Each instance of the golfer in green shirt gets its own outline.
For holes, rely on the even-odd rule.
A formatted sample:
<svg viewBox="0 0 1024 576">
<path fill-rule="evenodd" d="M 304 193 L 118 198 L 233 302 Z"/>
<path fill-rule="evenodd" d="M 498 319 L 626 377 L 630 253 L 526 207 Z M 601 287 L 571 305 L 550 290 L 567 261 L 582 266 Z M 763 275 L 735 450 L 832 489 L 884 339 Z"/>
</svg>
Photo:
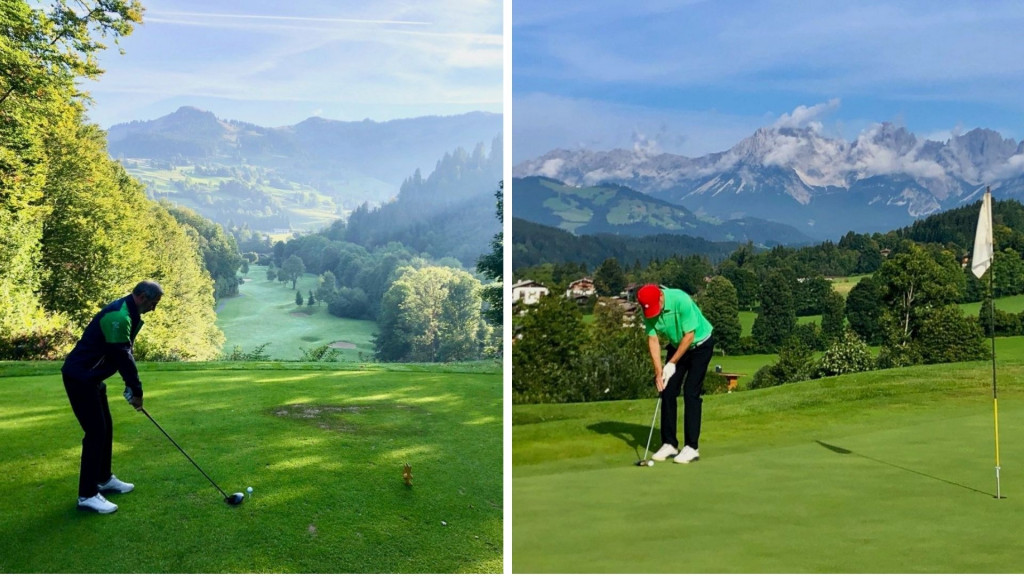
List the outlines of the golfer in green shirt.
<svg viewBox="0 0 1024 576">
<path fill-rule="evenodd" d="M 699 439 L 701 424 L 703 382 L 713 354 L 714 342 L 712 335 L 713 328 L 689 295 L 681 290 L 646 284 L 637 291 L 637 300 L 643 311 L 650 353 L 654 368 L 656 385 L 662 400 L 661 425 L 662 447 L 651 457 L 659 462 L 673 456 L 676 463 L 689 463 L 699 459 Z M 677 435 L 677 399 L 682 391 L 684 410 L 684 444 L 680 447 Z M 660 336 L 668 340 L 666 362 L 662 365 Z"/>
</svg>

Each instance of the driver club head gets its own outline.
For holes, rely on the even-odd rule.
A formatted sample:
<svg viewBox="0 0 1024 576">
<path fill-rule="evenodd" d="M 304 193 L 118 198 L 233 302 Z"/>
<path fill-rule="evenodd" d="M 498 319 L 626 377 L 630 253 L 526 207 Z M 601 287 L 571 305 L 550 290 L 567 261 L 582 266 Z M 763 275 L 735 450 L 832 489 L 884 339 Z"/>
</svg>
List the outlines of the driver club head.
<svg viewBox="0 0 1024 576">
<path fill-rule="evenodd" d="M 238 493 L 234 493 L 229 496 L 225 497 L 225 502 L 230 505 L 235 506 L 239 505 L 243 502 L 244 498 L 244 494 L 240 492 Z"/>
</svg>

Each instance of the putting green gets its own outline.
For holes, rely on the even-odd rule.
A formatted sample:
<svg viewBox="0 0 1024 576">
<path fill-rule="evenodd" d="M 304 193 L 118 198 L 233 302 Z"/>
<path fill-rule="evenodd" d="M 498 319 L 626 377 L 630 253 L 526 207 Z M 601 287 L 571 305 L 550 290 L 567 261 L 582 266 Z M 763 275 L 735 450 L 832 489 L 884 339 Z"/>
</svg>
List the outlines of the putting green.
<svg viewBox="0 0 1024 576">
<path fill-rule="evenodd" d="M 877 372 L 783 386 L 775 389 L 706 397 L 700 461 L 687 465 L 665 462 L 646 469 L 632 465 L 644 451 L 655 400 L 567 406 L 517 406 L 513 408 L 512 567 L 513 572 L 671 573 L 1018 572 L 1022 563 L 1015 530 L 1024 511 L 1024 390 L 1021 365 L 1000 365 L 1000 436 L 1003 500 L 995 500 L 994 439 L 990 364 L 972 363 Z"/>
</svg>

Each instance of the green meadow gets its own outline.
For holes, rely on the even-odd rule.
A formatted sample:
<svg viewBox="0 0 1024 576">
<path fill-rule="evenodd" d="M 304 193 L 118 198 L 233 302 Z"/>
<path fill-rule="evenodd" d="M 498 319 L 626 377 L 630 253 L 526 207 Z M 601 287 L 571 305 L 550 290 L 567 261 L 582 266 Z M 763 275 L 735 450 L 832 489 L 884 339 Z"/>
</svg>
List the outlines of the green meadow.
<svg viewBox="0 0 1024 576">
<path fill-rule="evenodd" d="M 72 414 L 59 376 L 59 363 L 0 363 L 0 383 L 5 397 L 0 409 L 0 472 L 7 484 L 0 497 L 0 572 L 9 573 L 494 573 L 503 571 L 502 381 L 500 368 L 491 363 L 445 366 L 275 363 L 141 364 L 146 410 L 226 493 L 254 491 L 239 507 L 227 506 L 221 495 L 147 419 L 123 402 L 119 377 L 111 378 L 108 394 L 114 423 L 114 473 L 137 487 L 132 493 L 109 496 L 120 510 L 105 516 L 75 509 L 82 430 Z M 404 463 L 412 464 L 412 487 L 406 485 L 402 476 Z"/>
<path fill-rule="evenodd" d="M 378 327 L 374 321 L 340 318 L 330 315 L 325 304 L 304 305 L 309 293 L 316 290 L 318 277 L 308 273 L 299 279 L 294 290 L 289 282 L 267 281 L 265 266 L 251 266 L 243 284 L 239 288 L 239 296 L 223 299 L 218 303 L 217 324 L 225 334 L 224 354 L 230 354 L 236 345 L 248 354 L 257 346 L 268 344 L 263 352 L 276 360 L 300 360 L 303 356 L 303 350 L 310 350 L 324 344 L 334 344 L 339 352 L 339 361 L 359 361 L 372 359 L 374 351 L 372 339 Z M 298 307 L 295 302 L 296 289 L 302 292 L 304 304 Z"/>
<path fill-rule="evenodd" d="M 656 400 L 560 405 L 518 405 L 512 407 L 512 567 L 513 572 L 670 573 L 973 573 L 1018 572 L 1022 563 L 1015 530 L 1024 511 L 1024 370 L 1019 338 L 998 340 L 998 366 L 1001 499 L 996 499 L 994 416 L 991 361 L 877 371 L 705 397 L 700 461 L 684 465 L 666 461 L 649 468 L 633 465 L 644 454 Z M 655 429 L 652 451 L 659 446 L 659 432 Z"/>
<path fill-rule="evenodd" d="M 996 309 L 1005 312 L 1019 314 L 1024 311 L 1024 294 L 1000 298 L 996 299 L 994 304 Z M 968 316 L 978 316 L 981 308 L 981 302 L 962 304 L 961 307 Z"/>
</svg>

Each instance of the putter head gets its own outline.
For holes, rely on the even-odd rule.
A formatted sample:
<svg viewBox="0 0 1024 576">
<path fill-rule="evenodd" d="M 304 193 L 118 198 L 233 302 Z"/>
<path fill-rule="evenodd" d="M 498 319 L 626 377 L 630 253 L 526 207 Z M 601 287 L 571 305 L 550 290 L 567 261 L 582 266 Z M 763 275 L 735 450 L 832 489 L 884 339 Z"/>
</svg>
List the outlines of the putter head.
<svg viewBox="0 0 1024 576">
<path fill-rule="evenodd" d="M 635 465 L 639 467 L 643 467 L 647 466 L 647 461 L 645 460 L 637 460 L 639 461 L 635 462 Z"/>
<path fill-rule="evenodd" d="M 235 506 L 239 505 L 243 502 L 244 498 L 244 494 L 240 492 L 229 495 L 225 498 L 225 502 L 230 505 Z"/>
</svg>

